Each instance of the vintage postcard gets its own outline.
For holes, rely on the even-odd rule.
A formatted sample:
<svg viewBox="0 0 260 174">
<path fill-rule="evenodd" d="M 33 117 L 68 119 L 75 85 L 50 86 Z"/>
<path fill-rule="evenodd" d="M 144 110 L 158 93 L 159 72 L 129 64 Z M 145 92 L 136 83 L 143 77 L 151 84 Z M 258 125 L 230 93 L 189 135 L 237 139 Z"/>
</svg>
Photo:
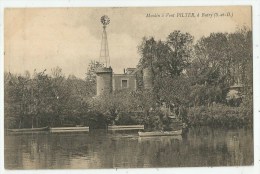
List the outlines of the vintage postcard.
<svg viewBox="0 0 260 174">
<path fill-rule="evenodd" d="M 252 6 L 243 6 L 129 7 L 114 8 L 110 7 L 50 8 L 4 8 L 4 165 L 6 170 L 43 169 L 91 169 L 146 168 L 199 167 L 211 167 L 250 166 L 254 165 L 253 103 L 253 61 Z"/>
</svg>

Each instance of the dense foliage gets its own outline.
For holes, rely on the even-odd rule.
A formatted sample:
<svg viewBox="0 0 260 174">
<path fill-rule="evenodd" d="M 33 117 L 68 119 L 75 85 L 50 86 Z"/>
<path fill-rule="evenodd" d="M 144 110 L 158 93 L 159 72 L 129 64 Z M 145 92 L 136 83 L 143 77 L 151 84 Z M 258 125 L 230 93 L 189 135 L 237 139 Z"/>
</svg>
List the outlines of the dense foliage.
<svg viewBox="0 0 260 174">
<path fill-rule="evenodd" d="M 189 109 L 188 118 L 189 125 L 194 126 L 207 126 L 216 127 L 223 126 L 229 128 L 239 127 L 244 126 L 252 126 L 253 120 L 252 113 L 250 108 L 236 107 L 230 107 L 223 105 L 215 105 L 208 107 L 202 106 L 198 107 L 194 107 Z"/>
<path fill-rule="evenodd" d="M 152 71 L 154 88 L 154 92 L 158 94 L 158 100 L 163 100 L 169 103 L 171 102 L 193 106 L 205 105 L 206 104 L 210 105 L 215 102 L 220 103 L 226 102 L 226 95 L 230 86 L 236 84 L 244 84 L 243 92 L 248 98 L 252 93 L 252 32 L 244 28 L 232 33 L 212 33 L 207 37 L 202 37 L 193 45 L 193 37 L 187 33 L 184 34 L 179 31 L 175 31 L 168 36 L 165 42 L 160 40 L 156 41 L 153 37 L 149 38 L 144 38 L 139 47 L 139 50 L 141 57 L 139 64 L 140 69 L 150 67 Z"/>
<path fill-rule="evenodd" d="M 86 74 L 86 80 L 79 79 L 72 75 L 65 77 L 59 67 L 52 69 L 51 74 L 46 74 L 46 71 L 35 72 L 31 75 L 27 72 L 23 75 L 17 75 L 6 72 L 4 78 L 5 96 L 4 102 L 5 112 L 5 128 L 12 128 L 74 125 L 88 125 L 94 128 L 103 128 L 109 124 L 143 124 L 150 129 L 160 129 L 168 123 L 164 108 L 169 108 L 173 114 L 180 116 L 191 125 L 202 125 L 233 126 L 252 124 L 253 107 L 252 102 L 253 95 L 252 62 L 252 32 L 244 28 L 232 33 L 211 33 L 208 37 L 203 37 L 195 42 L 193 37 L 188 33 L 183 33 L 179 31 L 175 31 L 169 34 L 165 41 L 160 40 L 156 41 L 153 37 L 143 39 L 138 48 L 140 59 L 138 66 L 137 79 L 138 90 L 134 91 L 123 90 L 114 92 L 108 95 L 96 96 L 96 83 L 95 70 L 103 65 L 94 61 L 89 64 L 89 68 Z M 242 84 L 243 87 L 241 93 L 242 102 L 239 107 L 226 106 L 226 98 L 230 86 L 236 84 Z M 144 68 L 151 68 L 153 88 L 149 90 L 143 89 L 142 72 Z"/>
<path fill-rule="evenodd" d="M 20 128 L 25 127 L 54 126 L 69 124 L 73 121 L 73 124 L 81 124 L 79 117 L 82 117 L 89 112 L 89 106 L 86 99 L 95 95 L 92 89 L 92 84 L 80 79 L 78 79 L 74 76 L 64 77 L 60 68 L 56 68 L 52 69 L 52 75 L 46 75 L 45 71 L 37 73 L 36 70 L 31 78 L 28 72 L 26 76 L 19 76 L 9 73 L 5 73 L 5 127 L 16 127 Z"/>
</svg>

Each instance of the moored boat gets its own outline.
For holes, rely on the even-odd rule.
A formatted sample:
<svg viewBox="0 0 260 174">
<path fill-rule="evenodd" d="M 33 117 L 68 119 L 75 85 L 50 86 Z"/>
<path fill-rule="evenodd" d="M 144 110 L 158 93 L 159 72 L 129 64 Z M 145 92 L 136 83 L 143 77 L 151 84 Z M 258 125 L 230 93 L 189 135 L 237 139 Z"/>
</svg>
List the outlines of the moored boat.
<svg viewBox="0 0 260 174">
<path fill-rule="evenodd" d="M 139 130 L 144 129 L 144 125 L 115 125 L 111 126 L 108 126 L 108 130 Z"/>
<path fill-rule="evenodd" d="M 49 129 L 48 125 L 47 127 L 35 128 L 30 128 L 16 129 L 6 129 L 10 132 L 27 132 L 42 131 L 48 131 Z"/>
<path fill-rule="evenodd" d="M 182 134 L 182 130 L 180 129 L 181 130 L 171 131 L 162 131 L 146 132 L 138 132 L 139 136 L 142 137 L 158 136 L 175 136 L 180 135 Z"/>
<path fill-rule="evenodd" d="M 85 132 L 89 131 L 89 127 L 52 127 L 51 129 L 50 127 L 50 132 L 62 132 L 60 133 L 65 132 Z"/>
<path fill-rule="evenodd" d="M 167 141 L 176 140 L 181 141 L 182 139 L 182 135 L 175 135 L 173 136 L 145 136 L 143 137 L 139 136 L 138 138 L 138 142 L 141 143 L 147 141 L 159 141 L 163 142 L 162 141 L 166 142 Z"/>
</svg>

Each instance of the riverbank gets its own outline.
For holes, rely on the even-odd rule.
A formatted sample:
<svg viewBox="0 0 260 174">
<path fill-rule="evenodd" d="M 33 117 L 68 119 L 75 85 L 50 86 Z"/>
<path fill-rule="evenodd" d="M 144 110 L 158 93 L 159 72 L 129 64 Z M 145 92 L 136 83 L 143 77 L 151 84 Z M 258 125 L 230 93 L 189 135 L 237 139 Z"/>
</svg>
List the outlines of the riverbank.
<svg viewBox="0 0 260 174">
<path fill-rule="evenodd" d="M 239 127 L 252 127 L 253 125 L 253 112 L 250 108 L 240 107 L 231 107 L 224 105 L 217 105 L 209 107 L 203 106 L 190 108 L 187 115 L 188 121 L 190 126 L 201 126 L 222 127 L 228 127 L 232 128 Z"/>
<path fill-rule="evenodd" d="M 194 107 L 190 108 L 186 108 L 186 114 L 180 116 L 186 120 L 188 125 L 194 127 L 199 126 L 222 127 L 234 128 L 239 127 L 252 127 L 253 123 L 253 113 L 251 107 L 232 107 L 218 104 L 210 107 L 204 106 Z M 160 130 L 163 128 L 165 129 L 170 126 L 171 120 L 159 111 L 155 112 L 150 112 L 148 117 L 142 112 L 134 113 L 120 113 L 118 117 L 115 120 L 114 125 L 145 125 L 145 130 Z M 93 129 L 106 129 L 108 122 L 108 117 L 105 115 L 97 111 L 95 112 L 92 111 L 80 116 L 72 116 L 63 121 L 73 126 L 78 125 L 89 126 Z M 29 128 L 31 124 L 31 119 L 24 119 L 25 125 L 27 125 L 22 128 Z M 49 122 L 40 122 L 39 127 L 47 126 L 52 127 Z M 62 124 L 58 124 L 53 127 L 60 127 L 65 126 Z M 18 125 L 11 127 L 17 129 Z M 55 116 L 48 115 L 50 118 Z"/>
<path fill-rule="evenodd" d="M 233 107 L 222 104 L 215 104 L 209 107 L 207 106 L 202 106 L 187 108 L 184 109 L 177 120 L 182 120 L 190 126 L 195 127 L 205 126 L 214 127 L 236 128 L 245 127 L 251 127 L 252 129 L 253 123 L 253 112 L 252 107 L 248 106 L 241 105 L 240 107 Z M 169 117 L 165 117 L 165 114 L 159 111 L 155 112 L 149 112 L 149 116 L 145 116 L 144 113 L 138 115 L 128 114 L 130 113 L 119 114 L 123 116 L 117 120 L 116 124 L 120 124 L 123 125 L 128 123 L 137 124 L 144 124 L 146 130 L 157 130 L 166 129 L 170 127 L 172 128 L 172 124 L 170 123 L 174 120 L 169 119 Z"/>
</svg>

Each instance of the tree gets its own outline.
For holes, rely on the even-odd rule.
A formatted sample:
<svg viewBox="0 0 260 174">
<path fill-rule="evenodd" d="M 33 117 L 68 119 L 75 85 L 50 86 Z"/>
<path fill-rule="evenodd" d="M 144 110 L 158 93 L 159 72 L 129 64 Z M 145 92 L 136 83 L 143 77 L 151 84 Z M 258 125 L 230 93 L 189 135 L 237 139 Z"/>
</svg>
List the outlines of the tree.
<svg viewBox="0 0 260 174">
<path fill-rule="evenodd" d="M 175 31 L 171 33 L 168 35 L 166 43 L 171 49 L 170 55 L 166 61 L 166 66 L 172 77 L 175 76 L 179 76 L 183 71 L 189 64 L 192 55 L 193 47 L 193 39 L 195 38 L 188 33 L 182 33 L 179 31 Z"/>
<path fill-rule="evenodd" d="M 160 77 L 170 76 L 172 77 L 181 75 L 183 71 L 189 64 L 189 62 L 192 56 L 193 46 L 193 37 L 188 33 L 183 34 L 179 31 L 175 31 L 170 33 L 165 42 L 161 41 L 162 40 L 156 41 L 153 37 L 149 38 L 143 38 L 142 43 L 138 46 L 138 50 L 141 57 L 139 63 L 139 67 L 144 68 L 150 67 L 152 70 L 153 75 L 162 76 Z"/>
<path fill-rule="evenodd" d="M 20 102 L 21 100 L 21 96 L 15 91 L 20 90 L 20 89 L 18 85 L 18 81 L 17 77 L 10 73 L 5 72 L 4 75 L 4 116 L 5 128 L 13 128 L 18 126 L 21 127 L 22 116 L 19 114 L 22 113 L 21 109 L 20 105 L 21 106 Z"/>
<path fill-rule="evenodd" d="M 195 52 L 195 56 L 190 65 L 187 69 L 187 75 L 193 79 L 193 85 L 197 84 L 204 85 L 207 87 L 206 93 L 208 94 L 208 102 L 213 101 L 212 98 L 216 98 L 213 100 L 220 102 L 224 102 L 228 91 L 227 89 L 232 85 L 237 84 L 242 84 L 245 86 L 251 86 L 252 73 L 251 71 L 252 67 L 252 38 L 251 31 L 245 28 L 243 28 L 233 33 L 212 33 L 207 37 L 203 37 L 195 44 L 194 48 Z M 251 82 L 247 83 L 249 79 Z"/>
<path fill-rule="evenodd" d="M 86 75 L 86 80 L 90 82 L 93 82 L 94 85 L 96 82 L 96 72 L 97 68 L 103 67 L 105 66 L 101 63 L 97 61 L 91 61 L 88 66 L 88 69 Z"/>
<path fill-rule="evenodd" d="M 97 61 L 91 61 L 88 66 L 88 69 L 86 75 L 86 87 L 87 85 L 89 95 L 90 95 L 94 96 L 96 93 L 96 72 L 98 68 L 103 67 L 105 66 L 101 63 Z"/>
<path fill-rule="evenodd" d="M 167 103 L 175 102 L 182 103 L 186 103 L 183 98 L 181 88 L 179 81 L 185 80 L 184 71 L 188 66 L 193 55 L 193 37 L 188 33 L 182 33 L 179 31 L 175 31 L 170 33 L 165 42 L 161 41 L 162 40 L 156 41 L 153 37 L 149 38 L 143 38 L 142 43 L 138 46 L 139 53 L 141 57 L 139 63 L 139 69 L 147 68 L 151 68 L 152 73 L 153 85 L 153 92 L 156 97 L 155 101 L 159 103 L 162 101 L 167 101 Z M 182 75 L 181 79 L 179 77 Z"/>
<path fill-rule="evenodd" d="M 189 79 L 181 76 L 175 76 L 174 78 L 170 77 L 168 77 L 160 78 L 156 79 L 155 89 L 158 89 L 156 94 L 160 101 L 157 103 L 160 103 L 165 102 L 167 106 L 172 105 L 170 104 L 181 105 L 187 105 L 189 100 L 190 88 L 190 84 Z"/>
<path fill-rule="evenodd" d="M 139 65 L 142 68 L 151 67 L 153 69 L 155 68 L 154 65 L 155 64 L 157 59 L 156 56 L 156 51 L 157 43 L 153 37 L 149 38 L 144 37 L 142 40 L 142 42 L 138 47 L 138 51 L 141 57 L 140 56 Z"/>
</svg>

